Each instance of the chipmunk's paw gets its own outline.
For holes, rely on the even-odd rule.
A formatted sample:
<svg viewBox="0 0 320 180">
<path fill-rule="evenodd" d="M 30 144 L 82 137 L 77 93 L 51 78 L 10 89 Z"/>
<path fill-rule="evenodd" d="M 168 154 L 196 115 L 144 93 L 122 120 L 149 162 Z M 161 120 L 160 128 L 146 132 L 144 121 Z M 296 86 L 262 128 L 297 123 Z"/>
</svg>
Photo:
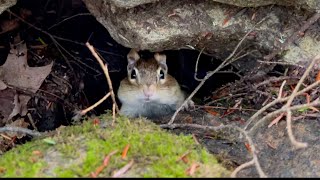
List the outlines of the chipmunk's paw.
<svg viewBox="0 0 320 180">
<path fill-rule="evenodd" d="M 191 100 L 189 100 L 186 104 L 186 105 L 182 107 L 182 110 L 187 111 L 189 111 L 195 109 L 195 103 Z"/>
</svg>

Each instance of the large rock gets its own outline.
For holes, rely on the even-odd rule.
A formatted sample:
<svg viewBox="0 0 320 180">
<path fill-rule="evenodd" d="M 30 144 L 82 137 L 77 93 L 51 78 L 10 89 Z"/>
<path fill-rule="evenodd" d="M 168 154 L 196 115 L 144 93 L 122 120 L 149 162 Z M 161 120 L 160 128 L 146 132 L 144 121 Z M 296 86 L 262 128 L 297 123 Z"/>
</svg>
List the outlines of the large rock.
<svg viewBox="0 0 320 180">
<path fill-rule="evenodd" d="M 2 12 L 6 10 L 8 8 L 16 4 L 16 0 L 0 0 L 0 14 L 2 14 Z"/>
<path fill-rule="evenodd" d="M 311 11 L 320 9 L 320 1 L 316 0 L 302 0 L 298 1 L 286 0 L 212 0 L 214 1 L 227 4 L 243 7 L 256 7 L 274 4 L 280 5 L 291 6 L 302 7 Z M 110 0 L 113 4 L 117 6 L 117 7 L 130 8 L 140 5 L 155 2 L 160 0 Z"/>
<path fill-rule="evenodd" d="M 208 0 L 204 1 L 192 0 L 175 0 L 167 1 L 161 0 L 155 2 L 151 0 L 136 1 L 111 0 L 113 1 L 99 0 L 93 1 L 87 0 L 83 0 L 89 10 L 104 27 L 108 30 L 110 34 L 116 41 L 124 46 L 131 48 L 137 48 L 142 50 L 159 51 L 186 48 L 200 49 L 205 48 L 205 53 L 214 54 L 215 57 L 222 59 L 229 55 L 245 34 L 253 28 L 257 23 L 265 18 L 263 22 L 255 27 L 255 29 L 246 39 L 240 48 L 246 52 L 256 49 L 253 57 L 257 59 L 280 47 L 291 34 L 299 29 L 302 23 L 305 22 L 312 12 L 305 11 L 301 11 L 297 8 L 285 6 L 268 6 L 258 7 L 256 6 L 272 4 L 276 2 L 272 0 L 266 1 L 257 1 L 217 0 L 226 3 L 224 4 Z M 276 3 L 301 6 L 305 7 L 309 5 L 316 9 L 319 7 L 320 1 L 315 1 L 307 0 L 294 3 L 286 3 L 290 1 L 283 0 Z M 308 46 L 303 46 L 299 47 L 301 52 L 308 51 L 313 47 L 319 47 L 319 41 L 308 41 Z M 306 33 L 304 36 L 309 39 L 314 39 L 311 33 Z M 253 6 L 258 8 L 244 8 L 238 6 Z M 128 9 L 122 7 L 134 7 Z M 137 6 L 139 3 L 144 5 Z M 238 5 L 232 6 L 228 4 Z"/>
</svg>

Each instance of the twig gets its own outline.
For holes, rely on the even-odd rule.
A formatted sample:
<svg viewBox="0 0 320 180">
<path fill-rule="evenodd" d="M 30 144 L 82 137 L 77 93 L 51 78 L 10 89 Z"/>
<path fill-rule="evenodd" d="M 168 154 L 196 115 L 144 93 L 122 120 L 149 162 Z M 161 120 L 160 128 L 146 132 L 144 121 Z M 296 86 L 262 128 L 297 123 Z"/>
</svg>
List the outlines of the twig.
<svg viewBox="0 0 320 180">
<path fill-rule="evenodd" d="M 320 54 L 319 54 L 315 57 L 314 57 L 306 70 L 303 75 L 300 79 L 288 100 L 286 105 L 287 107 L 290 106 L 293 100 L 297 95 L 297 93 L 300 87 L 307 76 L 313 67 L 316 62 L 320 59 Z"/>
<path fill-rule="evenodd" d="M 234 170 L 230 176 L 230 177 L 235 178 L 238 172 L 241 171 L 241 170 L 253 165 L 254 165 L 254 160 L 252 159 L 251 161 L 244 163 L 239 166 Z"/>
<path fill-rule="evenodd" d="M 66 21 L 76 17 L 79 16 L 92 16 L 92 14 L 88 13 L 79 13 L 81 14 L 77 14 L 64 19 L 61 21 L 55 24 L 48 28 L 48 30 L 49 30 L 57 26 Z"/>
<path fill-rule="evenodd" d="M 227 109 L 236 110 L 251 111 L 255 111 L 255 112 L 259 110 L 253 109 L 240 108 L 230 107 L 223 107 L 215 106 L 201 105 L 194 105 L 197 107 L 206 108 L 221 109 Z"/>
<path fill-rule="evenodd" d="M 304 25 L 296 32 L 289 37 L 284 44 L 281 45 L 280 48 L 276 50 L 270 54 L 264 57 L 264 60 L 269 61 L 282 51 L 288 46 L 294 42 L 300 35 L 302 33 L 306 30 L 320 18 L 320 13 L 315 13 L 312 17 L 308 19 Z"/>
<path fill-rule="evenodd" d="M 279 109 L 268 114 L 262 118 L 257 121 L 252 128 L 250 128 L 249 132 L 253 132 L 261 123 L 267 120 L 272 117 L 276 116 L 277 115 L 284 112 L 287 112 L 288 109 L 292 111 L 292 110 L 296 110 L 309 107 L 314 106 L 318 106 L 320 105 L 320 101 L 314 101 L 314 102 L 306 104 L 292 106 L 288 108 L 282 107 L 284 108 Z"/>
<path fill-rule="evenodd" d="M 291 79 L 295 79 L 293 77 L 285 76 L 281 77 L 275 77 L 269 78 L 266 80 L 264 80 L 264 81 L 254 85 L 254 87 L 255 89 L 261 86 L 265 85 L 269 85 L 274 82 L 282 81 Z M 296 79 L 298 79 L 297 77 Z"/>
<path fill-rule="evenodd" d="M 294 66 L 303 68 L 304 66 L 297 64 L 295 64 L 287 62 L 280 62 L 266 61 L 257 60 L 257 62 L 267 64 L 274 64 L 281 65 Z"/>
<path fill-rule="evenodd" d="M 106 77 L 109 88 L 109 92 L 110 90 L 112 100 L 115 105 L 116 112 L 118 113 L 119 111 L 119 109 L 116 102 L 115 95 L 113 89 L 112 82 L 109 75 L 108 68 L 107 64 L 104 65 L 103 61 L 102 60 L 95 51 L 94 47 L 88 42 L 87 41 L 86 45 L 93 55 L 97 60 L 98 61 L 100 65 L 103 70 Z"/>
<path fill-rule="evenodd" d="M 114 102 L 112 107 L 113 117 L 112 115 L 113 119 L 112 125 L 114 125 L 116 119 L 115 115 L 116 109 L 115 111 L 116 105 Z"/>
<path fill-rule="evenodd" d="M 281 85 L 280 90 L 279 88 L 278 98 L 276 99 L 281 99 L 283 92 L 283 88 L 286 82 L 286 81 L 285 79 Z"/>
<path fill-rule="evenodd" d="M 81 116 L 86 114 L 88 112 L 93 109 L 107 99 L 111 94 L 110 92 L 108 93 L 102 98 L 94 104 L 89 107 L 85 109 L 80 111 L 80 114 Z"/>
<path fill-rule="evenodd" d="M 290 98 L 288 97 L 284 97 L 286 98 L 276 99 L 274 100 L 268 104 L 263 107 L 257 112 L 252 116 L 249 118 L 244 128 L 245 131 L 254 119 L 255 120 L 260 114 L 261 114 L 269 108 L 274 105 L 278 103 L 281 103 L 286 101 Z M 320 81 L 317 81 L 312 84 L 306 87 L 302 90 L 297 93 L 296 96 L 300 95 L 319 85 L 320 85 Z"/>
<path fill-rule="evenodd" d="M 121 176 L 129 170 L 132 166 L 134 162 L 134 160 L 131 160 L 129 163 L 120 169 L 115 173 L 114 174 L 112 177 L 120 177 Z"/>
<path fill-rule="evenodd" d="M 238 94 L 230 95 L 222 97 L 218 99 L 213 100 L 205 104 L 204 106 L 209 106 L 215 103 L 216 102 L 221 101 L 226 99 L 231 98 L 239 97 L 247 95 L 247 93 L 240 93 Z M 196 108 L 195 110 L 199 109 L 200 108 Z"/>
<path fill-rule="evenodd" d="M 41 133 L 37 131 L 33 131 L 25 128 L 16 127 L 6 126 L 5 127 L 1 127 L 0 129 L 0 133 L 3 132 L 11 131 L 14 132 L 18 132 L 28 134 L 34 136 L 41 136 Z"/>
<path fill-rule="evenodd" d="M 185 128 L 185 127 L 202 129 L 205 130 L 210 130 L 217 131 L 226 128 L 231 128 L 236 130 L 243 134 L 246 138 L 251 148 L 251 152 L 253 159 L 251 160 L 255 162 L 254 163 L 260 177 L 267 177 L 265 173 L 263 171 L 258 160 L 255 147 L 252 140 L 246 131 L 239 127 L 231 125 L 222 125 L 215 127 L 211 126 L 207 126 L 196 124 L 163 124 L 159 126 L 162 128 L 172 129 L 179 128 Z"/>
<path fill-rule="evenodd" d="M 206 47 L 203 47 L 198 56 L 196 62 L 195 68 L 194 79 L 198 81 L 201 81 L 202 79 L 197 78 L 198 67 L 198 63 L 201 55 L 205 48 Z"/>
<path fill-rule="evenodd" d="M 314 113 L 312 114 L 304 114 L 300 116 L 296 117 L 293 118 L 294 121 L 307 117 L 318 118 L 320 118 L 320 114 L 318 113 Z"/>
<path fill-rule="evenodd" d="M 292 144 L 297 148 L 302 148 L 307 147 L 307 143 L 303 143 L 296 141 L 292 131 L 292 124 L 291 126 L 292 120 L 292 113 L 289 107 L 290 107 L 291 104 L 293 100 L 297 95 L 297 93 L 300 87 L 307 76 L 310 72 L 314 65 L 320 58 L 320 54 L 313 58 L 313 59 L 306 70 L 301 78 L 297 84 L 295 88 L 289 98 L 285 106 L 283 107 L 287 109 L 287 117 L 286 115 L 287 123 L 287 130 L 289 138 Z"/>
<path fill-rule="evenodd" d="M 202 79 L 198 85 L 188 97 L 177 110 L 176 110 L 171 119 L 168 123 L 169 125 L 173 123 L 177 115 L 181 110 L 182 108 L 186 106 L 186 105 L 191 99 L 198 91 L 201 88 L 208 78 L 209 78 L 218 71 L 224 67 L 230 64 L 231 62 L 229 61 L 233 56 L 240 46 L 247 36 L 254 30 L 256 26 L 263 22 L 269 16 L 267 16 L 264 18 L 255 25 L 252 29 L 247 32 L 236 46 L 233 51 L 215 70 L 208 72 L 206 76 Z"/>
<path fill-rule="evenodd" d="M 30 113 L 27 113 L 28 118 L 33 128 L 37 131 L 38 131 L 38 130 L 31 115 Z"/>
</svg>

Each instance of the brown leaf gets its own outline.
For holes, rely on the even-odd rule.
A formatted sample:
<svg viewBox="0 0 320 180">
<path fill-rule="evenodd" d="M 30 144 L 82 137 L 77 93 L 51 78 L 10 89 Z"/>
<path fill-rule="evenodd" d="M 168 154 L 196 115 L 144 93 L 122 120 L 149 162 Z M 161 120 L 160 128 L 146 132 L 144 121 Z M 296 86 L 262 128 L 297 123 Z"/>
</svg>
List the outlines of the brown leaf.
<svg viewBox="0 0 320 180">
<path fill-rule="evenodd" d="M 0 81 L 4 82 L 8 85 L 22 89 L 26 89 L 31 92 L 35 93 L 40 87 L 45 78 L 48 76 L 51 71 L 52 66 L 53 62 L 48 65 L 41 67 L 32 67 L 28 66 L 27 59 L 27 48 L 25 43 L 18 44 L 15 48 L 11 47 L 10 53 L 8 54 L 6 62 L 0 67 Z M 13 117 L 14 115 L 19 114 L 23 116 L 27 114 L 27 104 L 31 97 L 26 95 L 18 95 L 18 102 L 20 103 L 15 103 L 14 109 L 11 109 L 11 116 L 7 116 L 3 121 L 7 121 L 8 119 Z M 0 110 L 11 104 L 5 104 L 0 101 Z M 8 97 L 12 104 L 14 100 L 14 95 L 9 97 Z M 4 91 L 1 89 L 0 94 Z M 3 113 L 8 115 L 8 112 Z"/>
<path fill-rule="evenodd" d="M 245 143 L 245 146 L 247 150 L 251 153 L 252 153 L 252 151 L 251 147 L 249 143 Z"/>
<path fill-rule="evenodd" d="M 6 170 L 6 168 L 4 167 L 0 167 L 0 173 L 4 173 Z"/>
<path fill-rule="evenodd" d="M 17 19 L 13 19 L 9 20 L 4 20 L 0 22 L 0 26 L 2 30 L 0 33 L 1 34 L 6 32 L 11 31 L 19 27 L 20 23 L 19 25 L 19 20 Z"/>
<path fill-rule="evenodd" d="M 128 150 L 129 150 L 130 144 L 127 144 L 124 149 L 122 153 L 122 154 L 121 158 L 124 159 L 126 158 Z"/>
<path fill-rule="evenodd" d="M 219 116 L 219 113 L 211 109 L 211 108 L 206 107 L 203 109 L 206 109 L 204 110 L 214 116 Z"/>
</svg>

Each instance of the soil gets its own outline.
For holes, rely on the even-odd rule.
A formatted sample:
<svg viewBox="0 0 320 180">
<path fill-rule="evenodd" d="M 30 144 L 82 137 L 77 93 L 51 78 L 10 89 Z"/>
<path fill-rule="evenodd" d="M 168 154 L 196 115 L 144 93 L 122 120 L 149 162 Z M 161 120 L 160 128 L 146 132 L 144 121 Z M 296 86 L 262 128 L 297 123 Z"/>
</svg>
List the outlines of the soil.
<svg viewBox="0 0 320 180">
<path fill-rule="evenodd" d="M 111 38 L 106 29 L 97 22 L 88 12 L 83 4 L 58 3 L 40 0 L 31 2 L 19 1 L 17 5 L 11 8 L 12 12 L 18 13 L 21 7 L 29 9 L 32 14 L 27 21 L 51 34 L 69 39 L 73 41 L 57 40 L 66 51 L 53 42 L 49 36 L 21 22 L 20 27 L 14 31 L 0 34 L 1 45 L 6 47 L 0 49 L 0 66 L 4 63 L 9 50 L 8 45 L 12 37 L 19 33 L 28 45 L 29 66 L 41 66 L 54 60 L 54 65 L 52 71 L 38 91 L 27 104 L 36 127 L 40 131 L 52 130 L 62 125 L 71 125 L 74 111 L 85 108 L 95 103 L 108 92 L 108 87 L 103 73 L 99 65 L 84 44 L 87 40 L 97 49 L 108 65 L 115 92 L 119 86 L 120 81 L 126 76 L 126 55 L 130 49 L 120 45 Z M 258 80 L 249 77 L 239 78 L 235 66 L 229 66 L 223 70 L 231 72 L 217 74 L 210 78 L 200 90 L 194 99 L 197 105 L 196 110 L 179 113 L 174 123 L 197 124 L 208 126 L 231 125 L 243 127 L 250 116 L 262 107 L 263 102 L 270 102 L 276 95 L 282 81 L 277 81 L 259 86 L 254 86 L 268 79 L 282 77 L 285 67 L 277 66 Z M 266 128 L 272 119 L 260 126 L 250 135 L 253 139 L 262 168 L 269 177 L 320 177 L 320 158 L 319 154 L 320 148 L 320 117 L 306 117 L 293 121 L 294 136 L 299 140 L 309 144 L 308 148 L 295 150 L 287 137 L 285 117 L 276 125 Z M 205 146 L 212 153 L 218 155 L 221 163 L 229 169 L 233 169 L 251 159 L 250 150 L 240 133 L 231 129 L 223 129 L 219 131 L 212 131 L 195 128 L 177 128 L 171 131 L 177 134 L 181 133 L 194 134 L 195 139 Z M 200 83 L 194 79 L 194 66 L 199 52 L 190 50 L 181 50 L 177 51 L 165 51 L 169 59 L 176 59 L 168 62 L 169 73 L 173 75 L 187 92 L 191 92 Z M 209 56 L 202 55 L 199 62 L 198 78 L 203 78 L 207 72 L 218 66 L 220 61 Z M 5 153 L 17 144 L 22 144 L 31 137 L 24 137 L 9 141 L 4 138 L 0 139 L 0 147 L 1 153 Z M 107 109 L 112 109 L 112 100 L 107 100 L 88 114 L 88 116 L 101 114 Z M 239 177 L 258 177 L 254 166 L 243 170 L 239 173 Z M 297 83 L 299 76 L 291 75 L 288 80 L 287 91 L 290 92 L 290 85 Z M 39 37 L 49 45 L 39 51 L 31 47 L 40 44 Z M 153 120 L 157 124 L 167 123 L 171 117 Z M 211 105 L 219 108 L 205 108 L 199 104 L 207 104 L 211 101 L 217 101 Z M 66 21 L 61 21 L 74 14 L 85 14 Z M 311 99 L 319 96 L 319 90 L 312 90 Z M 309 109 L 296 114 L 296 117 L 312 112 Z M 299 97 L 293 103 L 305 102 L 305 97 Z M 0 19 L 10 18 L 9 14 L 5 12 L 1 15 Z M 29 123 L 28 129 L 35 129 L 30 123 L 30 119 L 24 118 L 25 122 Z M 150 56 L 151 52 L 143 51 L 142 56 Z M 240 105 L 236 106 L 237 110 L 230 109 L 240 101 Z M 312 82 L 310 77 L 307 82 Z M 278 104 L 275 108 L 281 108 Z M 16 116 L 14 120 L 21 118 Z M 49 107 L 48 102 L 52 103 Z M 39 59 L 40 55 L 44 57 Z"/>
</svg>

